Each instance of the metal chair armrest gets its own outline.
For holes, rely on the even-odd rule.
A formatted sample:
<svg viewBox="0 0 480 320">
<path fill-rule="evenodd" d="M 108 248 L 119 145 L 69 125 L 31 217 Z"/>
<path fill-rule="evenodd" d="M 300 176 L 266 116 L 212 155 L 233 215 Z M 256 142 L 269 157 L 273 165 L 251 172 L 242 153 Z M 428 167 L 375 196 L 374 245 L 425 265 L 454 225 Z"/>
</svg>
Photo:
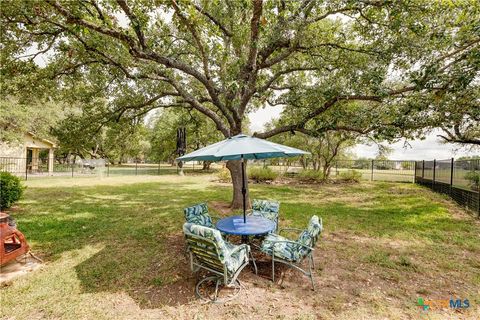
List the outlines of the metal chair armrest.
<svg viewBox="0 0 480 320">
<path fill-rule="evenodd" d="M 237 245 L 233 250 L 229 252 L 229 258 L 233 253 L 243 250 L 241 249 L 246 249 L 247 253 L 247 256 L 250 251 L 250 249 L 249 245 L 245 244 L 239 244 L 241 245 Z"/>
</svg>

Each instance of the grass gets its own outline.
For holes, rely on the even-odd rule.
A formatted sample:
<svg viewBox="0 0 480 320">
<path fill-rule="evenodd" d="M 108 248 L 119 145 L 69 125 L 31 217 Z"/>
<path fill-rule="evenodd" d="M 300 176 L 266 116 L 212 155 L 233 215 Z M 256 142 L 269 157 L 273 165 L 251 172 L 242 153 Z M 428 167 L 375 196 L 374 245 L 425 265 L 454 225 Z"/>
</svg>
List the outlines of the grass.
<svg viewBox="0 0 480 320">
<path fill-rule="evenodd" d="M 480 224 L 442 197 L 415 185 L 385 182 L 313 186 L 271 185 L 251 184 L 250 189 L 252 197 L 278 199 L 281 203 L 280 225 L 303 228 L 312 214 L 323 217 L 325 231 L 316 252 L 318 289 L 314 294 L 308 290 L 308 281 L 295 273 L 290 273 L 284 286 L 273 285 L 267 278 L 247 276 L 248 295 L 227 306 L 201 304 L 193 296 L 194 277 L 189 270 L 183 254 L 182 224 L 184 207 L 203 201 L 224 202 L 231 198 L 230 185 L 213 182 L 214 177 L 203 175 L 182 177 L 165 175 L 154 177 L 150 176 L 114 177 L 101 179 L 61 178 L 28 181 L 25 196 L 13 214 L 35 253 L 47 261 L 43 268 L 17 280 L 0 291 L 2 302 L 0 317 L 18 319 L 49 318 L 84 319 L 200 317 L 209 318 L 215 316 L 247 318 L 253 304 L 259 315 L 272 318 L 286 314 L 286 318 L 308 318 L 320 316 L 327 318 L 368 318 L 373 315 L 411 317 L 419 314 L 415 304 L 417 297 L 432 298 L 448 298 L 452 296 L 470 299 L 473 307 L 462 315 L 468 317 L 480 303 L 480 240 Z M 285 296 L 292 306 L 280 307 Z"/>
</svg>

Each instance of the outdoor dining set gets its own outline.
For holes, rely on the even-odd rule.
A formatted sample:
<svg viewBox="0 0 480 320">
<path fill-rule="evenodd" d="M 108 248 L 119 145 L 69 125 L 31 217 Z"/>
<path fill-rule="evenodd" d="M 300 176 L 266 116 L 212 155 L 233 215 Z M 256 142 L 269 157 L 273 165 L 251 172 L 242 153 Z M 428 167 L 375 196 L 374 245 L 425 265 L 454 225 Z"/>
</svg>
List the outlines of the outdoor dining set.
<svg viewBox="0 0 480 320">
<path fill-rule="evenodd" d="M 275 281 L 275 263 L 283 263 L 300 271 L 309 277 L 314 290 L 313 272 L 314 264 L 313 255 L 314 247 L 323 228 L 322 220 L 315 215 L 311 217 L 306 229 L 302 230 L 290 228 L 278 229 L 279 202 L 275 201 L 253 199 L 252 210 L 248 216 L 232 216 L 220 219 L 214 224 L 206 203 L 202 203 L 184 209 L 186 222 L 183 228 L 192 271 L 206 270 L 213 275 L 201 279 L 197 284 L 195 290 L 198 297 L 216 302 L 224 302 L 236 296 L 240 291 L 241 286 L 237 278 L 242 270 L 251 262 L 257 275 L 257 268 L 252 251 L 252 248 L 271 258 L 272 268 L 272 281 Z M 233 293 L 226 298 L 218 298 L 219 287 L 228 287 L 233 289 Z M 279 234 L 287 230 L 300 232 L 298 238 L 293 240 L 284 237 Z M 202 293 L 201 286 L 208 282 L 213 283 L 214 287 L 213 295 Z M 225 239 L 234 236 L 240 236 L 242 244 L 235 244 Z M 260 239 L 262 244 L 256 245 L 250 241 L 254 238 Z M 308 270 L 304 270 L 301 265 L 306 260 L 308 264 Z"/>
<path fill-rule="evenodd" d="M 296 240 L 291 240 L 279 234 L 286 229 L 279 229 L 279 213 L 280 205 L 278 201 L 260 200 L 254 199 L 252 203 L 252 211 L 247 216 L 246 209 L 246 184 L 248 180 L 246 170 L 247 161 L 281 157 L 295 157 L 310 154 L 305 151 L 243 134 L 239 134 L 179 157 L 176 161 L 241 161 L 242 172 L 243 215 L 227 217 L 219 220 L 214 224 L 208 210 L 206 203 L 197 204 L 184 210 L 186 222 L 183 229 L 189 254 L 192 271 L 207 270 L 213 275 L 204 278 L 197 283 L 195 291 L 200 298 L 217 302 L 222 302 L 232 298 L 239 293 L 241 286 L 237 278 L 244 267 L 251 262 L 257 274 L 257 266 L 251 251 L 253 247 L 265 255 L 271 257 L 272 267 L 272 280 L 275 281 L 275 262 L 283 263 L 300 271 L 310 278 L 311 283 L 314 290 L 313 271 L 314 266 L 313 253 L 313 248 L 323 228 L 321 219 L 315 215 L 311 217 L 306 230 L 297 230 L 300 234 Z M 218 298 L 219 286 L 236 289 L 228 298 Z M 201 285 L 213 282 L 214 286 L 213 294 L 202 294 Z M 240 236 L 242 244 L 238 245 L 228 241 L 227 237 Z M 308 260 L 308 270 L 302 269 L 300 265 L 304 260 Z M 261 240 L 261 244 L 257 246 L 250 241 L 253 237 Z M 289 227 L 289 231 L 296 231 Z"/>
</svg>

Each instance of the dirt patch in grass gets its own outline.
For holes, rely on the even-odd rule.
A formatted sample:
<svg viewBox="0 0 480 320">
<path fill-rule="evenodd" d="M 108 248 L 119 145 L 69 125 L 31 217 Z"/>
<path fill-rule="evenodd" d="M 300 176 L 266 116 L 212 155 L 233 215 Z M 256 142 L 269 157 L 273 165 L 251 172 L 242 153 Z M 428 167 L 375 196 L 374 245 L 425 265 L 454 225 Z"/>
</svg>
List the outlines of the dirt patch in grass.
<svg viewBox="0 0 480 320">
<path fill-rule="evenodd" d="M 232 215 L 233 211 L 231 207 L 229 202 L 221 201 L 210 201 L 208 202 L 209 210 L 210 210 L 220 215 L 221 216 L 227 216 Z"/>
<path fill-rule="evenodd" d="M 150 280 L 151 285 L 145 290 L 141 292 L 131 292 L 135 295 L 139 294 L 136 300 L 142 301 L 143 307 L 151 308 L 170 305 L 175 306 L 181 304 L 185 304 L 194 300 L 195 298 L 192 288 L 195 285 L 197 278 L 190 270 L 189 261 L 184 245 L 183 233 L 166 237 L 166 242 L 169 254 L 168 259 L 175 259 L 174 264 L 163 261 L 157 265 L 152 266 L 150 273 L 156 275 Z M 161 268 L 165 265 L 173 266 L 168 268 Z"/>
</svg>

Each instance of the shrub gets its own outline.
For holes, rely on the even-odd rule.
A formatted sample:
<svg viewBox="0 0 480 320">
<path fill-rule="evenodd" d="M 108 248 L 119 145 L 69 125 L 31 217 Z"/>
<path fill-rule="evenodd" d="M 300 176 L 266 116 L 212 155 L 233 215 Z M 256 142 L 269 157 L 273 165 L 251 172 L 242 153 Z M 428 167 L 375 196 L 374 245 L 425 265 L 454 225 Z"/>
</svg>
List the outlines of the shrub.
<svg viewBox="0 0 480 320">
<path fill-rule="evenodd" d="M 218 171 L 217 176 L 219 181 L 224 182 L 230 182 L 232 181 L 230 171 L 226 168 L 222 168 L 222 169 Z"/>
<path fill-rule="evenodd" d="M 309 169 L 304 169 L 299 172 L 297 176 L 297 179 L 303 182 L 320 182 L 325 180 L 325 178 L 322 171 L 315 170 Z"/>
<path fill-rule="evenodd" d="M 278 177 L 278 173 L 274 171 L 270 168 L 268 167 L 264 168 L 262 167 L 255 166 L 248 168 L 248 177 L 253 180 L 257 182 L 273 181 L 274 180 Z"/>
<path fill-rule="evenodd" d="M 19 200 L 23 193 L 24 187 L 23 187 L 19 178 L 7 172 L 0 172 L 0 210 L 9 209 L 15 202 Z"/>
<path fill-rule="evenodd" d="M 465 180 L 466 178 L 469 182 L 470 187 L 475 190 L 480 188 L 480 171 L 469 171 L 465 176 Z"/>
<path fill-rule="evenodd" d="M 351 182 L 360 182 L 360 181 L 362 177 L 362 173 L 358 171 L 354 170 L 346 170 L 348 171 L 340 172 L 339 177 L 339 179 L 344 181 Z"/>
</svg>

